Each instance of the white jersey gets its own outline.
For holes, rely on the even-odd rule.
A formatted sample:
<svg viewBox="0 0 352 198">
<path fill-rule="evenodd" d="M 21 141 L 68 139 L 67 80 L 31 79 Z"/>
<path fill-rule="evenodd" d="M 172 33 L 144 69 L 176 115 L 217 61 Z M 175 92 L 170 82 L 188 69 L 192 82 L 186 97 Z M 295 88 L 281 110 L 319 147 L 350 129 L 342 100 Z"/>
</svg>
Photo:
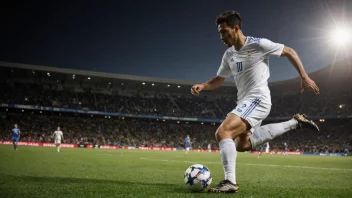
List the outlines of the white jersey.
<svg viewBox="0 0 352 198">
<path fill-rule="evenodd" d="M 63 134 L 63 132 L 61 131 L 55 131 L 54 133 L 56 141 L 57 140 L 61 140 L 61 138 Z"/>
<path fill-rule="evenodd" d="M 268 87 L 268 78 L 270 77 L 269 66 L 269 55 L 281 56 L 284 46 L 283 44 L 274 43 L 267 39 L 261 38 L 256 38 L 247 36 L 245 43 L 240 50 L 236 51 L 233 46 L 226 50 L 224 55 L 219 69 L 218 70 L 217 75 L 226 78 L 232 75 L 234 77 L 237 88 L 238 89 L 237 100 L 240 101 L 244 99 L 248 96 L 266 96 L 268 101 L 271 105 L 270 91 Z"/>
</svg>

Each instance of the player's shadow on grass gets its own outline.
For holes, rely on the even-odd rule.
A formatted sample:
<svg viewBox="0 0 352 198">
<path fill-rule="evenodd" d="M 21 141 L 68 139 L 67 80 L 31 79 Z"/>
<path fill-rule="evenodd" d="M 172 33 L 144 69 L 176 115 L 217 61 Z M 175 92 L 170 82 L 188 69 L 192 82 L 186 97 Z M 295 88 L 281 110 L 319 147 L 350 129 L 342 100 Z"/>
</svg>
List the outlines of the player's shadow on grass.
<svg viewBox="0 0 352 198">
<path fill-rule="evenodd" d="M 21 181 L 35 183 L 48 183 L 69 184 L 103 184 L 124 185 L 139 185 L 150 186 L 154 186 L 158 187 L 163 186 L 167 188 L 171 188 L 178 187 L 178 185 L 158 182 L 160 183 L 152 183 L 140 182 L 136 181 L 136 182 L 127 181 L 111 180 L 107 179 L 83 178 L 78 178 L 60 177 L 40 176 L 14 176 L 6 175 L 12 178 L 16 178 L 16 181 Z"/>
<path fill-rule="evenodd" d="M 182 181 L 181 180 L 180 184 L 160 183 L 162 182 L 154 183 L 138 182 L 124 181 L 105 179 L 76 178 L 64 177 L 37 176 L 18 176 L 6 175 L 0 174 L 2 176 L 8 177 L 15 178 L 16 181 L 21 181 L 31 183 L 35 183 L 42 184 L 46 183 L 57 184 L 80 184 L 87 185 L 87 186 L 91 184 L 103 184 L 122 185 L 126 185 L 130 187 L 132 185 L 136 185 L 160 188 L 161 186 L 166 192 L 173 193 L 197 193 L 199 192 L 194 192 L 190 190 L 184 185 Z"/>
</svg>

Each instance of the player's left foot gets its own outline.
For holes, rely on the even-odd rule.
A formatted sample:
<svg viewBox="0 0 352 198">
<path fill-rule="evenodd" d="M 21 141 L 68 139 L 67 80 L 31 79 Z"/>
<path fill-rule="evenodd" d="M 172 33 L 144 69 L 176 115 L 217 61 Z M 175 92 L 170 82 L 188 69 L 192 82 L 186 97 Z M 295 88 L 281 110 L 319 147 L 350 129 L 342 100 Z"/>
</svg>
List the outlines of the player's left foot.
<svg viewBox="0 0 352 198">
<path fill-rule="evenodd" d="M 317 132 L 319 131 L 319 127 L 311 120 L 306 119 L 307 116 L 304 114 L 296 114 L 292 117 L 298 122 L 298 127 L 296 128 L 307 128 L 313 130 Z"/>
<path fill-rule="evenodd" d="M 239 191 L 239 185 L 237 184 L 235 184 L 228 180 L 223 180 L 225 181 L 222 181 L 217 185 L 214 187 L 209 189 L 208 192 L 215 193 L 235 193 Z"/>
</svg>

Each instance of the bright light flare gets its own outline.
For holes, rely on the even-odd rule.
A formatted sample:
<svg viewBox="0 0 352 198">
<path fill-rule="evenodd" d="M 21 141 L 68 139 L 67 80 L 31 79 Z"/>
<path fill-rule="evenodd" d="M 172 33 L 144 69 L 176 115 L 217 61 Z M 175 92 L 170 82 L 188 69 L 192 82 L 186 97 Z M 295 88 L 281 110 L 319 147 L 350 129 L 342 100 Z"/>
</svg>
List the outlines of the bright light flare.
<svg viewBox="0 0 352 198">
<path fill-rule="evenodd" d="M 352 41 L 352 37 L 351 35 L 352 33 L 350 29 L 345 27 L 341 27 L 332 32 L 332 40 L 336 45 L 341 46 L 348 44 Z"/>
</svg>

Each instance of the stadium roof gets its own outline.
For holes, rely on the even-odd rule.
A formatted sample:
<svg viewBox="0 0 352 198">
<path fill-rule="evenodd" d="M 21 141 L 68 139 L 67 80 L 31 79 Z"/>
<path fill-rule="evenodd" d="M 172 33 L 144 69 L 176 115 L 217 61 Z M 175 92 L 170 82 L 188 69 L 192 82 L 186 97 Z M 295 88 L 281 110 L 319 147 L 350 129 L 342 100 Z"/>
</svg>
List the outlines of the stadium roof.
<svg viewBox="0 0 352 198">
<path fill-rule="evenodd" d="M 79 80 L 87 85 L 96 85 L 102 87 L 106 86 L 107 83 L 115 85 L 121 84 L 129 84 L 129 86 L 135 88 L 145 84 L 145 89 L 150 85 L 154 86 L 153 90 L 179 92 L 189 91 L 190 86 L 200 82 L 193 81 L 159 78 L 128 75 L 99 72 L 62 68 L 24 64 L 18 63 L 0 61 L 0 67 L 5 68 L 19 69 L 23 71 L 27 71 L 27 74 L 20 71 L 19 75 L 24 78 L 29 78 L 33 71 L 35 71 L 39 74 L 45 76 L 47 72 L 53 73 L 58 79 L 56 80 L 65 80 L 67 83 L 72 82 L 72 74 L 76 75 L 76 80 Z M 352 58 L 343 60 L 315 72 L 309 74 L 312 79 L 322 88 L 327 85 L 336 80 L 340 80 L 351 78 L 352 72 Z M 269 86 L 273 93 L 291 93 L 300 92 L 300 78 L 294 78 L 292 79 L 269 83 Z M 236 94 L 237 90 L 233 82 L 226 82 L 223 86 L 211 92 L 217 94 L 221 93 L 232 94 Z M 87 81 L 87 77 L 91 77 L 91 80 Z"/>
<path fill-rule="evenodd" d="M 39 71 L 51 72 L 55 72 L 60 73 L 72 75 L 72 74 L 79 75 L 95 77 L 110 78 L 120 79 L 124 80 L 128 80 L 139 81 L 155 83 L 164 83 L 184 85 L 193 85 L 200 82 L 185 80 L 168 79 L 162 78 L 156 78 L 150 77 L 138 76 L 119 74 L 100 72 L 81 70 L 62 68 L 52 67 L 46 66 L 32 65 L 19 63 L 7 62 L 0 61 L 0 67 L 6 67 L 23 69 Z M 233 83 L 229 82 L 225 82 L 224 86 L 229 86 L 233 87 L 234 85 Z"/>
</svg>

